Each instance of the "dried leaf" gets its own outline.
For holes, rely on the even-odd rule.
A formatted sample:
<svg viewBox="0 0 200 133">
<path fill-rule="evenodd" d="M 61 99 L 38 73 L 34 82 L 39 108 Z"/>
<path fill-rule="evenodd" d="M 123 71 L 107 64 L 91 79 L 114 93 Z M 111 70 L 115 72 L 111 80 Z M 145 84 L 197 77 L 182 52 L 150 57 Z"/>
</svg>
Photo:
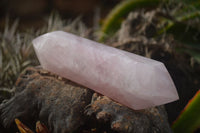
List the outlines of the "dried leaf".
<svg viewBox="0 0 200 133">
<path fill-rule="evenodd" d="M 49 132 L 46 126 L 39 121 L 36 123 L 36 132 L 39 133 L 49 133 Z"/>
<path fill-rule="evenodd" d="M 21 133 L 35 133 L 26 126 L 22 123 L 20 123 L 22 122 L 17 119 L 15 119 L 15 122 L 20 132 Z"/>
</svg>

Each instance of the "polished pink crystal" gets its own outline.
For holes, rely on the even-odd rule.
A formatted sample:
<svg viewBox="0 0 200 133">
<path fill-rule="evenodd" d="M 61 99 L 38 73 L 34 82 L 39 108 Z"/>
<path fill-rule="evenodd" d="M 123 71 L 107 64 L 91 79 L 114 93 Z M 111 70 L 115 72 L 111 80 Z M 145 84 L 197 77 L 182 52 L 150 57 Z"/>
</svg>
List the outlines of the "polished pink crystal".
<svg viewBox="0 0 200 133">
<path fill-rule="evenodd" d="M 61 31 L 57 31 L 45 34 L 33 40 L 34 48 L 41 64 L 43 68 L 48 70 L 59 75 L 82 85 L 102 94 L 114 100 L 135 110 L 142 109 L 154 106 L 163 104 L 174 101 L 178 99 L 178 95 L 174 84 L 170 76 L 163 63 L 131 53 L 108 46 L 77 36 L 72 34 Z"/>
</svg>

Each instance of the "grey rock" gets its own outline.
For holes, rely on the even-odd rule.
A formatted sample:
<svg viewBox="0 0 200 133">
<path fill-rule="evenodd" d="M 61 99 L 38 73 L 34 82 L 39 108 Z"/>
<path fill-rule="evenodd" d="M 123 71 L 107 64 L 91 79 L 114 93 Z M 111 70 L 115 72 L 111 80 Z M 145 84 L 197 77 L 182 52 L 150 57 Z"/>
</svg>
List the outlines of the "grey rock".
<svg viewBox="0 0 200 133">
<path fill-rule="evenodd" d="M 157 107 L 144 110 L 135 111 L 117 103 L 113 101 L 105 96 L 100 96 L 89 89 L 86 88 L 70 81 L 62 78 L 38 67 L 34 68 L 29 67 L 19 77 L 16 83 L 16 88 L 15 95 L 10 99 L 6 102 L 3 102 L 0 106 L 0 114 L 1 124 L 8 128 L 14 123 L 14 119 L 17 118 L 21 120 L 25 124 L 38 120 L 44 123 L 49 129 L 53 133 L 79 132 L 83 132 L 85 130 L 84 127 L 91 127 L 87 125 L 96 121 L 101 121 L 102 127 L 108 123 L 110 128 L 104 130 L 107 132 L 118 133 L 147 133 L 151 132 L 158 133 L 170 133 L 171 131 L 167 120 L 167 116 L 164 107 Z M 101 131 L 96 127 L 96 133 Z"/>
</svg>

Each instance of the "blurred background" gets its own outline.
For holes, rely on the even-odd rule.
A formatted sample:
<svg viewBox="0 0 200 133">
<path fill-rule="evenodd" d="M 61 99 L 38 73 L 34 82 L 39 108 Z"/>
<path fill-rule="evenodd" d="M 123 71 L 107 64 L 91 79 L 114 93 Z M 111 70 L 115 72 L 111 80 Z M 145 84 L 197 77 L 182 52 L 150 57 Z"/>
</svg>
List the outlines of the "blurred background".
<svg viewBox="0 0 200 133">
<path fill-rule="evenodd" d="M 45 23 L 44 19 L 53 11 L 55 11 L 59 13 L 63 19 L 68 19 L 72 20 L 79 16 L 82 16 L 82 19 L 87 26 L 89 26 L 93 25 L 94 14 L 99 12 L 100 17 L 105 17 L 108 13 L 117 3 L 121 1 L 122 0 L 0 0 L 0 29 L 3 30 L 6 22 L 5 18 L 9 16 L 10 22 L 12 22 L 17 19 L 19 19 L 19 27 L 22 31 L 23 30 L 27 28 L 37 28 L 41 27 L 46 24 Z"/>
</svg>

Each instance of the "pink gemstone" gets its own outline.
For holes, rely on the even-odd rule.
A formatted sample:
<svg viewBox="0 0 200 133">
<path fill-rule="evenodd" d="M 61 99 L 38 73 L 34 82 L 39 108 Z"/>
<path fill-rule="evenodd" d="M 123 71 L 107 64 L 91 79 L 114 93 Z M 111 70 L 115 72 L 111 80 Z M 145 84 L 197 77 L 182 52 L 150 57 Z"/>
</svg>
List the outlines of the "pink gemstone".
<svg viewBox="0 0 200 133">
<path fill-rule="evenodd" d="M 68 33 L 61 31 L 56 31 L 49 33 L 45 34 L 33 40 L 34 48 L 41 64 L 43 68 L 48 70 L 59 75 L 82 85 L 102 94 L 114 100 L 135 110 L 142 109 L 167 103 L 177 100 L 179 98 L 177 93 L 176 88 L 168 72 L 163 63 L 131 53 L 121 50 L 105 45 Z"/>
</svg>

